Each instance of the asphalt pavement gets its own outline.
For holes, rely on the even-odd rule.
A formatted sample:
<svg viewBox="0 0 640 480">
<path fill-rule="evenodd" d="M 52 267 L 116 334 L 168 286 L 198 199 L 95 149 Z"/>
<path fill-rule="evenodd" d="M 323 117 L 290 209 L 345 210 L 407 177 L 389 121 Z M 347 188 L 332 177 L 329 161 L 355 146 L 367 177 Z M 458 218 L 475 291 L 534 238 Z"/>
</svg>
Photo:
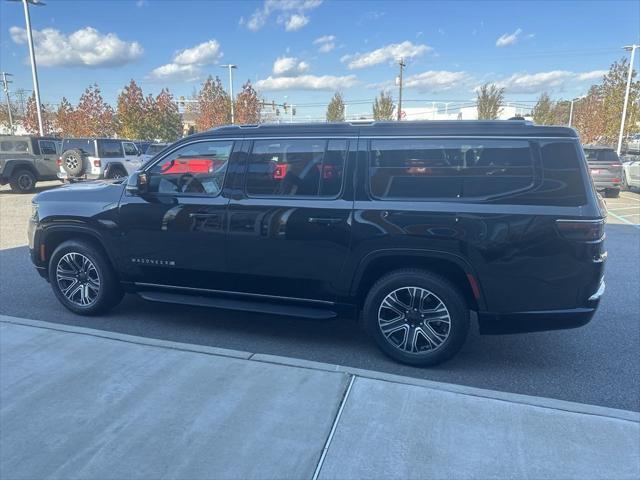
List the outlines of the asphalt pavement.
<svg viewBox="0 0 640 480">
<path fill-rule="evenodd" d="M 640 294 L 640 229 L 637 225 L 610 219 L 606 228 L 609 257 L 606 273 L 607 290 L 597 314 L 588 326 L 573 330 L 504 336 L 479 336 L 474 328 L 460 354 L 444 365 L 427 369 L 401 365 L 385 357 L 372 343 L 357 324 L 349 319 L 318 322 L 296 319 L 145 302 L 134 295 L 129 295 L 108 315 L 101 317 L 79 317 L 67 311 L 56 300 L 48 284 L 37 275 L 28 258 L 25 235 L 23 242 L 13 239 L 26 230 L 26 224 L 13 214 L 8 215 L 6 197 L 13 194 L 0 194 L 0 238 L 4 249 L 0 250 L 0 314 L 92 328 L 146 337 L 324 362 L 431 380 L 536 396 L 541 396 L 640 412 Z M 632 199 L 640 199 L 639 195 L 625 192 Z M 22 203 L 29 202 L 28 196 L 20 196 Z"/>
</svg>

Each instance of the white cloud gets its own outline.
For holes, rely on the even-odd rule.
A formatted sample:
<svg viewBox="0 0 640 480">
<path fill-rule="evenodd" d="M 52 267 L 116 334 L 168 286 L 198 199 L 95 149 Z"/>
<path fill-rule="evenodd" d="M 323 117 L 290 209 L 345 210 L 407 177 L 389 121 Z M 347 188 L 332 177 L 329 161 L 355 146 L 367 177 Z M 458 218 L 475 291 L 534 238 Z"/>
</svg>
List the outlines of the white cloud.
<svg viewBox="0 0 640 480">
<path fill-rule="evenodd" d="M 422 92 L 439 91 L 444 91 L 453 89 L 461 86 L 467 83 L 471 80 L 471 76 L 463 71 L 425 71 L 425 72 L 405 77 L 403 81 L 403 87 L 407 89 L 415 89 Z M 390 88 L 394 86 L 394 82 L 386 82 L 382 83 L 368 85 L 369 88 Z"/>
<path fill-rule="evenodd" d="M 86 27 L 67 35 L 53 28 L 46 28 L 40 31 L 33 29 L 33 39 L 39 66 L 52 67 L 110 67 L 119 66 L 136 61 L 143 55 L 143 49 L 138 42 L 127 42 L 122 40 L 114 33 L 103 34 L 91 27 Z M 9 29 L 12 40 L 19 44 L 27 44 L 26 29 L 14 26 Z"/>
<path fill-rule="evenodd" d="M 172 62 L 156 68 L 151 72 L 150 77 L 153 80 L 168 81 L 193 81 L 199 79 L 202 74 L 202 67 L 210 65 L 216 64 L 223 55 L 219 42 L 214 39 L 199 44 L 199 45 L 176 52 L 173 57 Z"/>
<path fill-rule="evenodd" d="M 368 52 L 362 54 L 358 53 L 351 55 L 346 55 L 341 58 L 342 62 L 347 63 L 348 69 L 357 69 L 369 67 L 388 61 L 393 61 L 399 58 L 409 59 L 432 51 L 432 48 L 423 44 L 414 44 L 408 40 L 398 44 L 391 44 L 381 48 Z"/>
<path fill-rule="evenodd" d="M 507 93 L 539 93 L 544 91 L 563 90 L 568 84 L 582 81 L 586 81 L 598 79 L 604 75 L 607 71 L 599 70 L 579 73 L 561 70 L 554 70 L 556 71 L 540 72 L 532 74 L 522 73 L 516 73 L 507 78 L 496 82 L 498 86 L 506 89 Z"/>
<path fill-rule="evenodd" d="M 309 17 L 302 14 L 292 14 L 289 18 L 285 20 L 285 31 L 294 31 L 299 29 L 303 27 L 309 23 Z"/>
<path fill-rule="evenodd" d="M 268 78 L 257 81 L 255 85 L 256 89 L 264 91 L 283 90 L 324 90 L 333 91 L 351 87 L 356 85 L 358 81 L 355 75 L 341 76 L 333 76 L 327 75 L 323 76 L 307 75 L 303 75 L 295 77 L 275 77 L 269 76 Z"/>
<path fill-rule="evenodd" d="M 274 62 L 273 69 L 273 74 L 277 76 L 287 76 L 291 77 L 299 75 L 304 73 L 309 70 L 309 64 L 304 61 L 298 61 L 298 59 L 294 57 L 280 57 Z"/>
<path fill-rule="evenodd" d="M 220 44 L 214 39 L 207 42 L 202 43 L 194 47 L 185 49 L 181 51 L 174 56 L 174 63 L 182 65 L 190 65 L 194 64 L 201 65 L 210 65 L 216 63 L 222 55 L 220 48 Z"/>
<path fill-rule="evenodd" d="M 322 4 L 323 0 L 265 0 L 263 6 L 254 11 L 247 21 L 241 16 L 240 25 L 246 26 L 249 30 L 256 31 L 265 26 L 272 14 L 277 14 L 277 23 L 284 25 L 286 31 L 293 31 L 304 27 L 311 19 L 304 13 L 316 8 Z"/>
<path fill-rule="evenodd" d="M 513 33 L 509 34 L 506 33 L 499 37 L 496 42 L 496 47 L 505 47 L 514 44 L 518 42 L 522 33 L 522 29 L 518 27 Z"/>
<path fill-rule="evenodd" d="M 152 71 L 150 77 L 155 80 L 170 81 L 194 81 L 199 79 L 201 75 L 201 71 L 200 67 L 192 65 L 181 65 L 174 63 L 171 63 L 158 67 Z"/>
<path fill-rule="evenodd" d="M 318 46 L 318 51 L 322 53 L 327 53 L 335 49 L 335 35 L 326 35 L 318 38 L 314 40 L 313 44 Z"/>
</svg>

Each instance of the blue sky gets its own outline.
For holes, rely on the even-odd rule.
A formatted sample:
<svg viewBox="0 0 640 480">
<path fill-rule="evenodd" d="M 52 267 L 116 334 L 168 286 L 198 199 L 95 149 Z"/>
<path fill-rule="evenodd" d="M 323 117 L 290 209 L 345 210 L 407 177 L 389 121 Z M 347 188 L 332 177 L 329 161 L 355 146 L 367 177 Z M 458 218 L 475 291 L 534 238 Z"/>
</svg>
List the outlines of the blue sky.
<svg viewBox="0 0 640 480">
<path fill-rule="evenodd" d="M 508 101 L 530 101 L 546 90 L 556 98 L 569 98 L 583 94 L 615 60 L 625 55 L 621 46 L 640 41 L 640 1 L 533 2 L 476 2 L 283 0 L 241 1 L 100 0 L 86 1 L 47 0 L 47 6 L 31 8 L 43 102 L 56 104 L 63 95 L 75 103 L 87 84 L 98 83 L 108 101 L 114 102 L 120 89 L 133 77 L 146 92 L 157 93 L 165 85 L 177 96 L 190 94 L 208 74 L 220 75 L 227 87 L 227 73 L 218 65 L 230 62 L 239 65 L 234 82 L 236 90 L 249 78 L 265 99 L 300 104 L 326 104 L 335 90 L 343 91 L 347 101 L 372 100 L 381 88 L 388 88 L 396 96 L 394 57 L 405 56 L 407 64 L 405 72 L 407 105 L 418 106 L 431 101 L 468 101 L 474 97 L 474 87 L 489 80 L 505 87 Z M 0 65 L 3 70 L 14 74 L 12 88 L 32 89 L 21 4 L 0 0 Z M 301 115 L 317 115 L 324 107 L 299 107 Z M 350 105 L 351 113 L 370 110 L 370 103 Z"/>
</svg>

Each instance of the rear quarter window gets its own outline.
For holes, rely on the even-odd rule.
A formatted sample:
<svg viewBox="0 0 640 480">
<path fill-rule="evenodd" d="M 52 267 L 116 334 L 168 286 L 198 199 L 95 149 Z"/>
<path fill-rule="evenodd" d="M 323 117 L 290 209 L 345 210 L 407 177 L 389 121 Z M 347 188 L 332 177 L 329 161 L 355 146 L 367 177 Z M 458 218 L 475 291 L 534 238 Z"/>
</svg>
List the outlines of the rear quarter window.
<svg viewBox="0 0 640 480">
<path fill-rule="evenodd" d="M 412 200 L 462 199 L 487 199 L 514 194 L 533 187 L 535 179 L 534 159 L 529 141 L 516 139 L 407 139 L 371 139 L 369 171 L 369 186 L 372 197 L 379 199 Z"/>
</svg>

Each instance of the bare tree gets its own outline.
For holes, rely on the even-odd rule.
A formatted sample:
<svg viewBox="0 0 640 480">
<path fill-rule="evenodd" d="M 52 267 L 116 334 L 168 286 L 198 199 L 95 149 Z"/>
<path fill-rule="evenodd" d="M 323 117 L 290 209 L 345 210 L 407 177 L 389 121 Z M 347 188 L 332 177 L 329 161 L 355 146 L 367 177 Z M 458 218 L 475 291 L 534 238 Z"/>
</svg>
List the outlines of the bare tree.
<svg viewBox="0 0 640 480">
<path fill-rule="evenodd" d="M 477 100 L 478 120 L 494 120 L 498 118 L 501 112 L 501 108 L 504 98 L 504 88 L 500 88 L 494 84 L 486 83 L 479 88 L 477 94 Z"/>
</svg>

